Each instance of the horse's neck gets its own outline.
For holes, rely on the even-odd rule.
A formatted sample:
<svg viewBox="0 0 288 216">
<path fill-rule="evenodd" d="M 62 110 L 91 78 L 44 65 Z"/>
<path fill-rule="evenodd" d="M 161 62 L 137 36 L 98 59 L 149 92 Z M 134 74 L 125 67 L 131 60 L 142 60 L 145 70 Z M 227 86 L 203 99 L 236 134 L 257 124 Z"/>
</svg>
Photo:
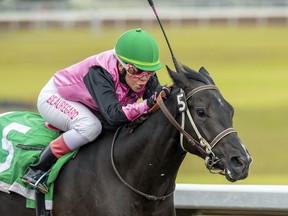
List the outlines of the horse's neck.
<svg viewBox="0 0 288 216">
<path fill-rule="evenodd" d="M 138 128 L 137 128 L 133 134 L 129 135 L 125 133 L 121 138 L 123 141 L 123 146 L 115 148 L 115 160 L 120 172 L 127 181 L 133 183 L 133 185 L 145 191 L 147 190 L 151 192 L 160 191 L 159 193 L 164 193 L 171 189 L 175 182 L 176 176 L 181 163 L 185 155 L 179 145 L 179 134 L 169 121 L 164 116 L 160 110 L 152 116 Z"/>
</svg>

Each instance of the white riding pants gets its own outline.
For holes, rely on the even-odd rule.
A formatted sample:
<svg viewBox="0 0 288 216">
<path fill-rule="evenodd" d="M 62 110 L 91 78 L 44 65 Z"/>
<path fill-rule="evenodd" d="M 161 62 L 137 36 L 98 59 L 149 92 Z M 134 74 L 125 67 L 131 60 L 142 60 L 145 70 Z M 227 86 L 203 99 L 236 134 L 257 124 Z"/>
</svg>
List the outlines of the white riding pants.
<svg viewBox="0 0 288 216">
<path fill-rule="evenodd" d="M 46 121 L 55 127 L 66 132 L 62 135 L 67 146 L 71 151 L 83 145 L 96 139 L 102 130 L 102 125 L 98 118 L 90 111 L 87 107 L 80 103 L 66 100 L 60 96 L 54 83 L 53 78 L 51 78 L 41 91 L 39 95 L 37 105 L 39 112 Z"/>
</svg>

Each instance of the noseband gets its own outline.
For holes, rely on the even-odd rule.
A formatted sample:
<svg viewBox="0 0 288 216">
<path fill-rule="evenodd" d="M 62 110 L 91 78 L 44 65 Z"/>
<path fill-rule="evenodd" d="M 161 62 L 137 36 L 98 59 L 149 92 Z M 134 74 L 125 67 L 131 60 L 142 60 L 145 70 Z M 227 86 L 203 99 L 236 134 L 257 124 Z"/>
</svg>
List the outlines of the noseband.
<svg viewBox="0 0 288 216">
<path fill-rule="evenodd" d="M 157 102 L 162 111 L 170 122 L 173 124 L 180 133 L 180 144 L 183 150 L 188 151 L 184 148 L 183 141 L 183 137 L 185 137 L 187 141 L 198 149 L 205 157 L 205 164 L 208 170 L 212 173 L 217 173 L 224 174 L 224 170 L 215 171 L 215 165 L 221 160 L 214 154 L 213 149 L 220 140 L 226 136 L 232 133 L 236 133 L 236 130 L 233 128 L 228 128 L 219 133 L 210 143 L 202 136 L 198 129 L 188 108 L 187 107 L 186 103 L 192 96 L 201 91 L 206 90 L 215 90 L 220 91 L 215 85 L 204 85 L 196 88 L 189 92 L 185 98 L 185 92 L 181 89 L 179 94 L 177 95 L 177 99 L 179 107 L 179 110 L 182 114 L 181 127 L 175 119 L 171 114 L 165 105 L 161 97 L 157 97 Z M 197 136 L 199 141 L 195 140 L 185 129 L 185 118 L 186 114 Z"/>
</svg>

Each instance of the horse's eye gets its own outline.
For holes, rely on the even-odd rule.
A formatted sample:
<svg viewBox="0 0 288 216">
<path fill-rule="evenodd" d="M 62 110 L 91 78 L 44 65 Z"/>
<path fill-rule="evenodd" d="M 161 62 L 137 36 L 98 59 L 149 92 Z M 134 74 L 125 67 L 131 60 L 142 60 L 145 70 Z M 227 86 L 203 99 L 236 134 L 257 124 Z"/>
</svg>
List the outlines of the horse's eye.
<svg viewBox="0 0 288 216">
<path fill-rule="evenodd" d="M 204 109 L 200 108 L 199 107 L 196 111 L 198 116 L 202 118 L 206 117 L 206 115 L 204 111 Z"/>
</svg>

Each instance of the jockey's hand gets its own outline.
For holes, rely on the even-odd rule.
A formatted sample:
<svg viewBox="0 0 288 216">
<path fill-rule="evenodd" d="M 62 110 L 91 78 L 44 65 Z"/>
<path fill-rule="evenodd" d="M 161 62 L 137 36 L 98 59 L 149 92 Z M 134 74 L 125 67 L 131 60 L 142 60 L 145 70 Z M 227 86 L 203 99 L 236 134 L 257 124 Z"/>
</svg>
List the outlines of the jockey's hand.
<svg viewBox="0 0 288 216">
<path fill-rule="evenodd" d="M 149 108 L 153 107 L 153 106 L 156 102 L 157 98 L 162 90 L 166 91 L 165 92 L 165 96 L 166 94 L 165 98 L 167 98 L 170 94 L 170 89 L 168 87 L 164 86 L 158 86 L 155 90 L 151 97 L 147 100 L 147 104 Z"/>
</svg>

